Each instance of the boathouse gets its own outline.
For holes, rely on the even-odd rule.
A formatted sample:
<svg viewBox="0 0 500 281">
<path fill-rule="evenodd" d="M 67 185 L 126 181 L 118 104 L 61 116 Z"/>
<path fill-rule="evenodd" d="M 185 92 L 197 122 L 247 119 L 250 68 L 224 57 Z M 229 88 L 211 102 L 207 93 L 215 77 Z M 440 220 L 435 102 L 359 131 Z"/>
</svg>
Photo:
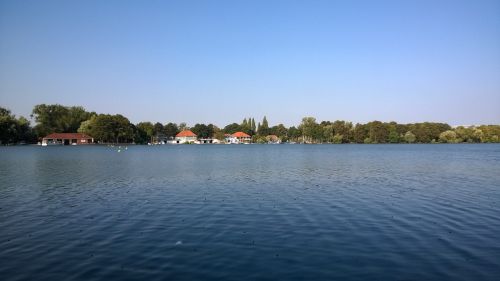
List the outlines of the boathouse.
<svg viewBox="0 0 500 281">
<path fill-rule="evenodd" d="M 52 133 L 42 139 L 42 146 L 53 145 L 76 145 L 91 144 L 95 141 L 92 137 L 82 133 Z"/>
</svg>

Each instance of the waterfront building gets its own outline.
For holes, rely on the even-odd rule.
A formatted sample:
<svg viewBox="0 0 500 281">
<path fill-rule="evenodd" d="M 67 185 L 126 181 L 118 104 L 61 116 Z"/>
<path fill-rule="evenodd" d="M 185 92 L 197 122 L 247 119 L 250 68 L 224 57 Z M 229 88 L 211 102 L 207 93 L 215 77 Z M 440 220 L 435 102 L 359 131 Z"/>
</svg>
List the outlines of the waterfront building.
<svg viewBox="0 0 500 281">
<path fill-rule="evenodd" d="M 82 133 L 52 133 L 42 139 L 42 143 L 41 144 L 42 146 L 55 145 L 78 145 L 91 144 L 95 141 L 92 137 Z"/>
<path fill-rule="evenodd" d="M 251 142 L 251 136 L 243 132 L 237 132 L 235 133 L 230 135 L 228 134 L 225 135 L 225 139 L 226 143 L 232 144 L 249 143 Z"/>
<path fill-rule="evenodd" d="M 200 144 L 217 144 L 221 142 L 217 139 L 215 138 L 201 138 L 199 139 L 198 139 L 197 143 Z"/>
<path fill-rule="evenodd" d="M 197 135 L 195 134 L 190 130 L 184 130 L 177 134 L 175 138 L 175 143 L 179 144 L 188 143 L 195 143 L 197 140 Z"/>
</svg>

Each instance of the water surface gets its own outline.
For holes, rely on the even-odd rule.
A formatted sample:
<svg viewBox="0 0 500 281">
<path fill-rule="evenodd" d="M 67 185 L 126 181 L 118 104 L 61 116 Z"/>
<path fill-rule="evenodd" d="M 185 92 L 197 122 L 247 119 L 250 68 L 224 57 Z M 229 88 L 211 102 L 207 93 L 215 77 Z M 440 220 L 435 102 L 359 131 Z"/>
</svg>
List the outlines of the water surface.
<svg viewBox="0 0 500 281">
<path fill-rule="evenodd" d="M 55 147 L 0 147 L 0 280 L 348 280 L 500 280 L 500 144 L 471 144 L 467 145 L 218 145 L 130 146 L 122 151 L 104 146 Z"/>
</svg>

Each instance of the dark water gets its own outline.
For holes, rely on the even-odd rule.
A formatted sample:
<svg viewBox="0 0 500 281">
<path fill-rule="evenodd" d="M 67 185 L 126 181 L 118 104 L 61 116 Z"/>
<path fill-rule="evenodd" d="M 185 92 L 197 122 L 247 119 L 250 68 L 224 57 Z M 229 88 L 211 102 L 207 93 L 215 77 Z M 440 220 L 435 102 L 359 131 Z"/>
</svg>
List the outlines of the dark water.
<svg viewBox="0 0 500 281">
<path fill-rule="evenodd" d="M 500 145 L 239 145 L 131 147 L 119 153 L 112 147 L 0 147 L 0 280 L 347 280 L 500 280 Z"/>
</svg>

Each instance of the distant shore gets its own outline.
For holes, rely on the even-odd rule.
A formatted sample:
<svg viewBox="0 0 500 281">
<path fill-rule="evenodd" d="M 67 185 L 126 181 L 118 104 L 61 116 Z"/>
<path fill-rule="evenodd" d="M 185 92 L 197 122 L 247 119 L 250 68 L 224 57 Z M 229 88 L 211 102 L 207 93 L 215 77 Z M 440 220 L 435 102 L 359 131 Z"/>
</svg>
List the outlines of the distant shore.
<svg viewBox="0 0 500 281">
<path fill-rule="evenodd" d="M 84 134 L 95 143 L 152 144 L 209 142 L 250 143 L 302 143 L 313 144 L 330 143 L 334 144 L 349 143 L 381 144 L 386 143 L 500 143 L 500 125 L 451 126 L 445 123 L 429 122 L 402 124 L 395 122 L 372 121 L 364 124 L 340 120 L 317 122 L 314 117 L 304 117 L 299 125 L 287 127 L 281 124 L 271 126 L 265 115 L 259 123 L 253 117 L 245 118 L 240 122 L 219 127 L 213 124 L 196 123 L 192 127 L 185 123 L 140 122 L 136 124 L 131 123 L 125 116 L 118 114 L 112 115 L 89 112 L 80 106 L 65 106 L 57 104 L 41 104 L 34 106 L 32 113 L 35 122 L 34 126 L 27 118 L 14 116 L 8 109 L 0 107 L 0 145 L 43 143 L 44 138 L 56 142 L 64 140 L 56 138 L 48 138 L 52 134 Z M 79 141 L 75 138 L 70 138 L 68 145 Z"/>
</svg>

